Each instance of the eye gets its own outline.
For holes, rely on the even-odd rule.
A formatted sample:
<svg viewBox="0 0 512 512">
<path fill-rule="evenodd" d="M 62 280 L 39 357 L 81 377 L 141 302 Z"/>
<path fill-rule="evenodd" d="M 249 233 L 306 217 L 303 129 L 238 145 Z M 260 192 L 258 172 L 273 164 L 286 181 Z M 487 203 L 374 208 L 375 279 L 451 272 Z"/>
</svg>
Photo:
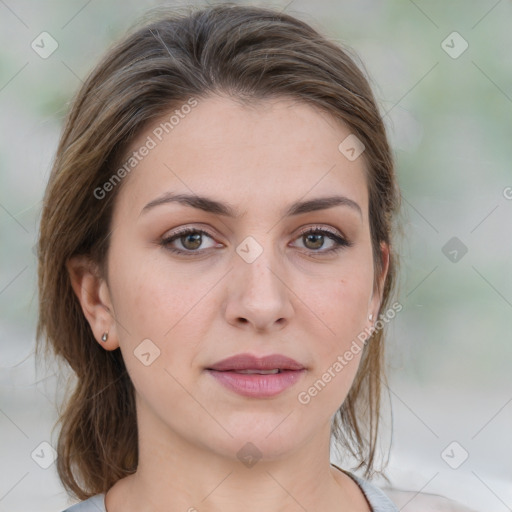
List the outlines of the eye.
<svg viewBox="0 0 512 512">
<path fill-rule="evenodd" d="M 195 228 L 185 228 L 176 232 L 170 236 L 162 239 L 160 244 L 173 253 L 183 254 L 199 253 L 203 251 L 197 251 L 202 244 L 204 236 L 213 240 L 213 239 L 206 231 Z M 176 241 L 178 241 L 183 249 L 172 247 L 172 244 Z"/>
<path fill-rule="evenodd" d="M 304 242 L 307 249 L 314 253 L 326 254 L 336 252 L 344 248 L 354 245 L 338 233 L 325 228 L 314 227 L 304 231 L 300 234 L 298 239 L 302 239 Z M 326 237 L 331 243 L 331 247 L 323 250 L 318 250 L 324 246 Z"/>
<path fill-rule="evenodd" d="M 203 243 L 203 237 L 213 240 L 213 237 L 207 232 L 201 229 L 195 228 L 183 228 L 160 241 L 160 244 L 168 250 L 174 253 L 192 256 L 198 255 L 210 248 L 215 247 L 214 243 L 208 247 L 200 249 Z M 313 253 L 325 254 L 336 252 L 346 247 L 354 245 L 337 232 L 324 228 L 314 227 L 303 231 L 297 239 L 301 239 L 305 241 L 306 249 Z M 319 250 L 325 245 L 326 237 L 331 243 L 331 247 L 327 249 Z M 172 245 L 178 241 L 182 248 L 177 248 Z"/>
</svg>

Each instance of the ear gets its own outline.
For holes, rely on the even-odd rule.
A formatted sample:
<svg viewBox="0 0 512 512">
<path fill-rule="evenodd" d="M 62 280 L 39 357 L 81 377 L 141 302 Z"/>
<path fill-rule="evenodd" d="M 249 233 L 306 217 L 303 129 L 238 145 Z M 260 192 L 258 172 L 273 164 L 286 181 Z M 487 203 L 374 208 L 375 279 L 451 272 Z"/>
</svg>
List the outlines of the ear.
<svg viewBox="0 0 512 512">
<path fill-rule="evenodd" d="M 390 257 L 390 249 L 388 244 L 384 242 L 381 242 L 380 246 L 381 266 L 382 270 L 379 276 L 377 276 L 376 282 L 369 305 L 369 315 L 372 314 L 373 318 L 372 325 L 377 320 L 377 316 L 381 305 L 385 281 L 388 273 Z"/>
<path fill-rule="evenodd" d="M 107 350 L 113 350 L 119 347 L 115 319 L 113 313 L 113 308 L 106 280 L 101 277 L 97 266 L 88 256 L 78 255 L 72 257 L 65 263 L 68 271 L 73 289 L 81 305 L 84 315 L 89 323 L 96 340 L 100 345 Z M 108 332 L 108 338 L 106 342 L 100 340 L 105 332 Z"/>
</svg>

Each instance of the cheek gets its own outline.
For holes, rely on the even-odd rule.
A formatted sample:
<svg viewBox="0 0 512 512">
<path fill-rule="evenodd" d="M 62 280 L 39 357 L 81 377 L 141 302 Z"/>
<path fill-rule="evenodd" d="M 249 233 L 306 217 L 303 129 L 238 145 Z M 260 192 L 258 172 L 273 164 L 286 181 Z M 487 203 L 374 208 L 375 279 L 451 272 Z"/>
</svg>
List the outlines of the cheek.
<svg viewBox="0 0 512 512">
<path fill-rule="evenodd" d="M 341 349 L 366 326 L 368 314 L 368 310 L 372 289 L 372 268 L 364 265 L 352 266 L 348 266 L 340 270 L 323 288 L 318 290 L 311 300 L 326 329 L 325 339 L 332 342 L 327 344 L 326 350 Z"/>
<path fill-rule="evenodd" d="M 172 328 L 174 323 L 184 316 L 194 295 L 194 289 L 190 284 L 190 280 L 182 273 L 174 270 L 165 265 L 165 258 L 152 256 L 145 247 L 130 247 L 122 252 L 117 248 L 125 246 L 121 237 L 112 248 L 111 263 L 111 280 L 115 302 L 117 318 L 126 325 L 126 330 L 137 336 L 162 338 L 166 332 Z M 156 250 L 155 255 L 160 251 Z"/>
<path fill-rule="evenodd" d="M 118 333 L 121 352 L 131 379 L 137 392 L 148 402 L 155 402 L 154 407 L 171 408 L 174 399 L 186 399 L 186 394 L 177 382 L 185 382 L 190 368 L 190 359 L 193 352 L 195 320 L 194 311 L 191 306 L 197 302 L 193 289 L 178 274 L 166 272 L 147 257 L 138 259 L 133 251 L 130 258 L 123 258 L 112 273 L 112 285 L 115 291 L 115 302 L 116 316 L 119 324 Z"/>
<path fill-rule="evenodd" d="M 311 338 L 316 340 L 313 346 L 315 357 L 315 364 L 309 377 L 298 393 L 297 398 L 302 407 L 308 407 L 311 415 L 333 415 L 345 400 L 357 372 L 364 347 L 357 337 L 366 328 L 368 301 L 371 291 L 371 280 L 364 273 L 349 272 L 333 281 L 325 292 L 317 297 L 318 303 L 318 310 L 322 312 L 321 316 L 323 324 L 320 324 L 323 335 Z"/>
<path fill-rule="evenodd" d="M 205 305 L 210 303 L 202 300 L 207 292 L 214 284 L 216 280 L 198 279 L 194 280 L 193 272 L 170 266 L 165 256 L 152 257 L 147 255 L 147 249 L 127 251 L 131 255 L 118 260 L 117 266 L 115 263 L 116 253 L 112 253 L 114 265 L 111 279 L 114 292 L 116 318 L 121 326 L 118 330 L 121 350 L 129 359 L 134 359 L 133 354 L 144 340 L 150 340 L 157 347 L 153 349 L 159 355 L 151 367 L 166 369 L 179 375 L 186 373 L 197 350 L 197 344 L 205 337 L 209 312 L 205 310 Z M 135 361 L 134 371 L 139 371 L 138 361 Z"/>
<path fill-rule="evenodd" d="M 324 411 L 335 412 L 346 398 L 358 369 L 364 346 L 358 337 L 368 325 L 368 306 L 372 288 L 373 279 L 371 258 L 365 253 L 356 255 L 347 262 L 325 286 L 315 294 L 316 311 L 323 322 L 316 324 L 320 326 L 312 336 L 314 340 L 315 365 L 306 387 L 301 389 L 303 395 L 299 396 L 299 402 L 303 404 L 308 403 L 320 413 Z"/>
</svg>

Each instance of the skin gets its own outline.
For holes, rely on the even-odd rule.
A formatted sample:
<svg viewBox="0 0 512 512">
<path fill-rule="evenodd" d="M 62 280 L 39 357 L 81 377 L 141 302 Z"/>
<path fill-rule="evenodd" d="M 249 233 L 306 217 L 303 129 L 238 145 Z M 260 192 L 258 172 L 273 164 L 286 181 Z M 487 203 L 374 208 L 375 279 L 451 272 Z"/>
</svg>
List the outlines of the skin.
<svg viewBox="0 0 512 512">
<path fill-rule="evenodd" d="M 381 295 L 375 286 L 368 213 L 368 196 L 363 157 L 350 162 L 337 148 L 351 130 L 313 107 L 287 99 L 267 100 L 248 106 L 224 96 L 212 96 L 200 102 L 124 179 L 114 207 L 107 277 L 102 277 L 88 260 L 77 256 L 68 263 L 73 286 L 98 343 L 106 350 L 120 349 L 136 391 L 139 438 L 139 465 L 136 473 L 117 482 L 106 494 L 107 512 L 174 511 L 304 511 L 321 510 L 370 511 L 362 492 L 350 477 L 329 465 L 330 424 L 333 416 L 347 395 L 359 365 L 360 352 L 305 406 L 296 397 L 319 379 L 365 328 L 369 328 L 380 307 Z M 229 356 L 246 352 L 256 355 L 285 354 L 308 368 L 300 382 L 275 397 L 259 399 L 240 396 L 220 385 L 204 368 Z M 242 215 L 228 218 L 175 203 L 156 206 L 141 214 L 145 205 L 166 192 L 201 194 L 230 204 Z M 336 194 L 346 196 L 359 205 L 361 212 L 345 205 L 283 218 L 286 207 L 292 203 Z M 170 245 L 176 249 L 202 251 L 201 256 L 175 255 L 159 242 L 182 226 L 208 230 L 201 243 L 179 238 Z M 336 231 L 353 244 L 331 254 L 321 252 L 336 245 L 326 235 L 323 244 L 300 233 L 313 226 Z M 237 246 L 251 235 L 264 251 L 250 264 L 236 253 Z M 161 354 L 147 367 L 134 354 L 134 350 L 146 338 L 159 348 Z M 248 442 L 252 442 L 263 456 L 252 468 L 241 463 L 236 454 Z M 142 145 L 161 119 L 135 139 L 127 155 Z M 378 280 L 382 286 L 387 272 L 389 249 L 381 244 L 383 271 Z M 110 334 L 106 343 L 100 340 L 105 330 Z"/>
</svg>

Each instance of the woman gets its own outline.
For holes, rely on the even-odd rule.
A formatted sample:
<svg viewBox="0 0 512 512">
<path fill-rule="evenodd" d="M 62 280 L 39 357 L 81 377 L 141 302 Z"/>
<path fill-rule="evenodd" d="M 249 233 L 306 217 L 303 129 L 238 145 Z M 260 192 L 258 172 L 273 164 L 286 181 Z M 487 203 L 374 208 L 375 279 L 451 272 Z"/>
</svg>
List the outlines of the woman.
<svg viewBox="0 0 512 512">
<path fill-rule="evenodd" d="M 182 13 L 168 13 L 133 32 L 109 51 L 80 89 L 69 114 L 46 191 L 39 243 L 39 340 L 70 364 L 78 379 L 61 418 L 57 470 L 66 490 L 82 501 L 68 511 L 266 510 L 396 511 L 390 500 L 368 480 L 374 472 L 381 391 L 384 325 L 400 305 L 390 303 L 397 269 L 392 244 L 392 225 L 400 200 L 384 126 L 366 78 L 346 53 L 299 19 L 270 9 L 221 5 Z M 365 480 L 329 462 L 330 435 L 365 469 Z"/>
</svg>

